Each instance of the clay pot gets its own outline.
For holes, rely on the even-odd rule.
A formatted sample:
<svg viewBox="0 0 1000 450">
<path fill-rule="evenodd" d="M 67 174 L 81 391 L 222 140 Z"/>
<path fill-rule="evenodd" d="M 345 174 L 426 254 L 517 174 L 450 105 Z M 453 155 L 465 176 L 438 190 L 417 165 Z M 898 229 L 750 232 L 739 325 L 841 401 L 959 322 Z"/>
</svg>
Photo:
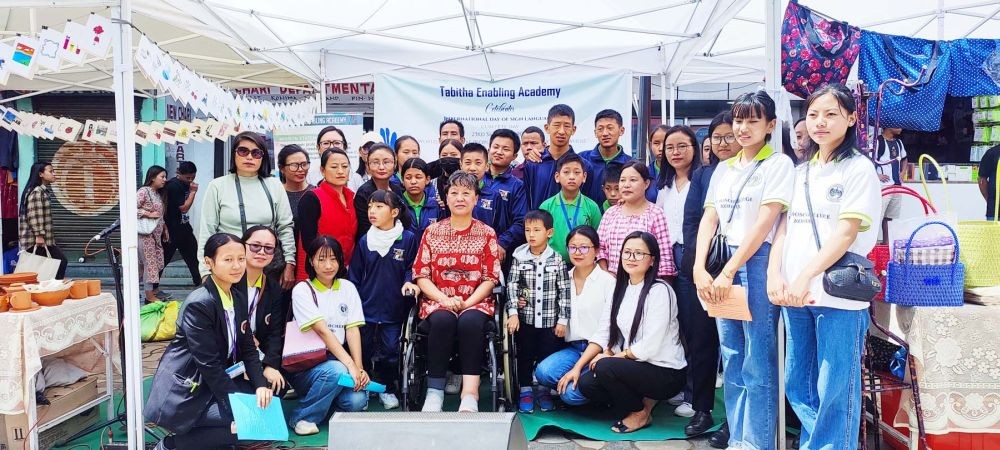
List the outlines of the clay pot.
<svg viewBox="0 0 1000 450">
<path fill-rule="evenodd" d="M 101 294 L 101 280 L 86 280 L 87 284 L 87 292 L 88 296 L 95 296 Z"/>
<path fill-rule="evenodd" d="M 52 306 L 60 306 L 70 294 L 70 288 L 55 291 L 37 292 L 31 293 L 31 300 L 40 305 L 49 307 Z"/>
<path fill-rule="evenodd" d="M 27 291 L 21 290 L 10 294 L 10 305 L 13 309 L 18 310 L 25 310 L 31 308 L 32 306 L 31 294 Z"/>
<path fill-rule="evenodd" d="M 73 282 L 70 287 L 70 298 L 75 299 L 81 299 L 85 298 L 89 296 L 88 291 L 89 291 L 88 284 L 87 280 L 79 280 Z"/>
<path fill-rule="evenodd" d="M 9 295 L 4 294 L 6 295 L 0 295 L 0 313 L 8 311 L 10 307 L 9 302 Z"/>
</svg>

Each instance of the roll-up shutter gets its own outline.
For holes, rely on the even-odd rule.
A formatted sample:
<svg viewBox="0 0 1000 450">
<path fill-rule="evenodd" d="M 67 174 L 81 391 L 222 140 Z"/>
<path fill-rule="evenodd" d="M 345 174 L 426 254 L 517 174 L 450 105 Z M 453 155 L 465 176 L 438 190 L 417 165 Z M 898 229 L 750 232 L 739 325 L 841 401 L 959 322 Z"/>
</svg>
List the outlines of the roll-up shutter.
<svg viewBox="0 0 1000 450">
<path fill-rule="evenodd" d="M 53 224 L 57 242 L 73 261 L 81 255 L 86 243 L 101 230 L 119 218 L 118 171 L 116 144 L 99 144 L 82 141 L 66 142 L 58 139 L 52 140 L 36 139 L 37 159 L 52 161 L 57 177 L 53 187 L 56 199 L 53 203 Z M 33 98 L 33 108 L 36 113 L 73 119 L 83 123 L 87 120 L 98 120 L 111 121 L 115 119 L 114 95 L 90 94 L 79 94 L 41 95 Z M 141 99 L 136 99 L 136 121 L 141 107 Z M 141 161 L 141 149 L 136 146 L 136 161 Z M 133 193 L 126 201 L 136 201 Z M 139 170 L 137 166 L 136 176 L 140 183 Z M 120 242 L 117 233 L 113 240 Z"/>
</svg>

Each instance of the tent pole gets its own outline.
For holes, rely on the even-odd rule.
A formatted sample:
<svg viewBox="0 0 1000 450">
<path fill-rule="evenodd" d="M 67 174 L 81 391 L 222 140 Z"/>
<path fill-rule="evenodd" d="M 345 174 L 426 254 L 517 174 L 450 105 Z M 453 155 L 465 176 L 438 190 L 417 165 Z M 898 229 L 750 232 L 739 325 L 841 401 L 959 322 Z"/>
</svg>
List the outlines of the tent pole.
<svg viewBox="0 0 1000 450">
<path fill-rule="evenodd" d="M 661 124 L 667 124 L 667 116 L 665 112 L 667 108 L 666 101 L 667 103 L 666 94 L 666 87 L 667 77 L 666 73 L 660 73 L 660 110 Z"/>
<path fill-rule="evenodd" d="M 672 82 L 668 85 L 669 93 L 669 125 L 673 127 L 676 123 L 676 88 Z"/>
<path fill-rule="evenodd" d="M 128 448 L 132 450 L 144 449 L 144 422 L 142 412 L 142 362 L 140 336 L 139 303 L 140 298 L 137 247 L 137 205 L 134 200 L 136 189 L 136 151 L 134 139 L 135 117 L 133 63 L 131 44 L 132 40 L 132 11 L 131 0 L 121 0 L 113 9 L 113 17 L 122 20 L 114 26 L 115 36 L 113 48 L 116 119 L 120 210 L 123 290 L 124 316 L 121 321 L 124 329 L 125 357 L 123 372 L 124 384 L 130 388 L 125 393 L 127 413 L 127 426 Z"/>
<path fill-rule="evenodd" d="M 324 49 L 320 54 L 319 66 L 320 68 L 320 80 L 318 84 L 318 90 L 319 108 L 321 113 L 327 113 L 326 80 L 327 53 Z"/>
</svg>

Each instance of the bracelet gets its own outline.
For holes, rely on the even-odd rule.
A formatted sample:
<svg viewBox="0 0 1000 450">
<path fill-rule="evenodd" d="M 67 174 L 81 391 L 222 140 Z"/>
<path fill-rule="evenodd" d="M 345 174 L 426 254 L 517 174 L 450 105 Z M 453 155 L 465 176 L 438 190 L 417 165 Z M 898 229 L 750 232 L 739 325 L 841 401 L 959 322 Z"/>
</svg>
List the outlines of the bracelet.
<svg viewBox="0 0 1000 450">
<path fill-rule="evenodd" d="M 723 270 L 722 272 L 721 270 L 721 275 L 728 279 L 732 280 L 734 278 L 734 274 L 725 270 Z"/>
</svg>

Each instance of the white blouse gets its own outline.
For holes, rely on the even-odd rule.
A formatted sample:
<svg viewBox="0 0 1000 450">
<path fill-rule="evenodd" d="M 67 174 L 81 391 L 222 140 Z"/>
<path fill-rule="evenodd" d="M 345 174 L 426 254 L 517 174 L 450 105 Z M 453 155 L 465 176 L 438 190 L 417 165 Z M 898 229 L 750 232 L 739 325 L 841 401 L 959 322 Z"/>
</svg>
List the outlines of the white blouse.
<svg viewBox="0 0 1000 450">
<path fill-rule="evenodd" d="M 676 303 L 676 297 L 672 289 L 664 283 L 658 282 L 651 287 L 646 298 L 642 320 L 637 331 L 635 341 L 629 344 L 633 318 L 637 307 L 642 284 L 627 286 L 618 314 L 615 319 L 623 337 L 624 348 L 628 348 L 638 361 L 646 362 L 660 367 L 679 369 L 686 367 L 685 354 L 680 342 Z M 609 298 L 604 307 L 597 332 L 590 341 L 605 349 L 609 348 L 612 302 Z M 612 352 L 617 353 L 623 351 L 623 345 L 619 343 L 610 347 Z"/>
<path fill-rule="evenodd" d="M 568 272 L 571 282 L 571 311 L 568 329 L 565 341 L 570 342 L 582 340 L 588 342 L 596 332 L 606 303 L 610 302 L 616 283 L 615 277 L 596 266 L 593 271 L 585 279 L 582 292 L 578 294 L 573 280 L 575 267 Z"/>
<path fill-rule="evenodd" d="M 683 231 L 684 209 L 690 186 L 690 181 L 685 184 L 680 190 L 677 190 L 676 179 L 672 187 L 665 187 L 661 189 L 657 199 L 656 204 L 663 209 L 668 223 L 668 230 L 671 242 L 670 245 L 679 244 L 684 244 L 683 239 Z M 679 260 L 674 262 L 679 265 Z"/>
</svg>

